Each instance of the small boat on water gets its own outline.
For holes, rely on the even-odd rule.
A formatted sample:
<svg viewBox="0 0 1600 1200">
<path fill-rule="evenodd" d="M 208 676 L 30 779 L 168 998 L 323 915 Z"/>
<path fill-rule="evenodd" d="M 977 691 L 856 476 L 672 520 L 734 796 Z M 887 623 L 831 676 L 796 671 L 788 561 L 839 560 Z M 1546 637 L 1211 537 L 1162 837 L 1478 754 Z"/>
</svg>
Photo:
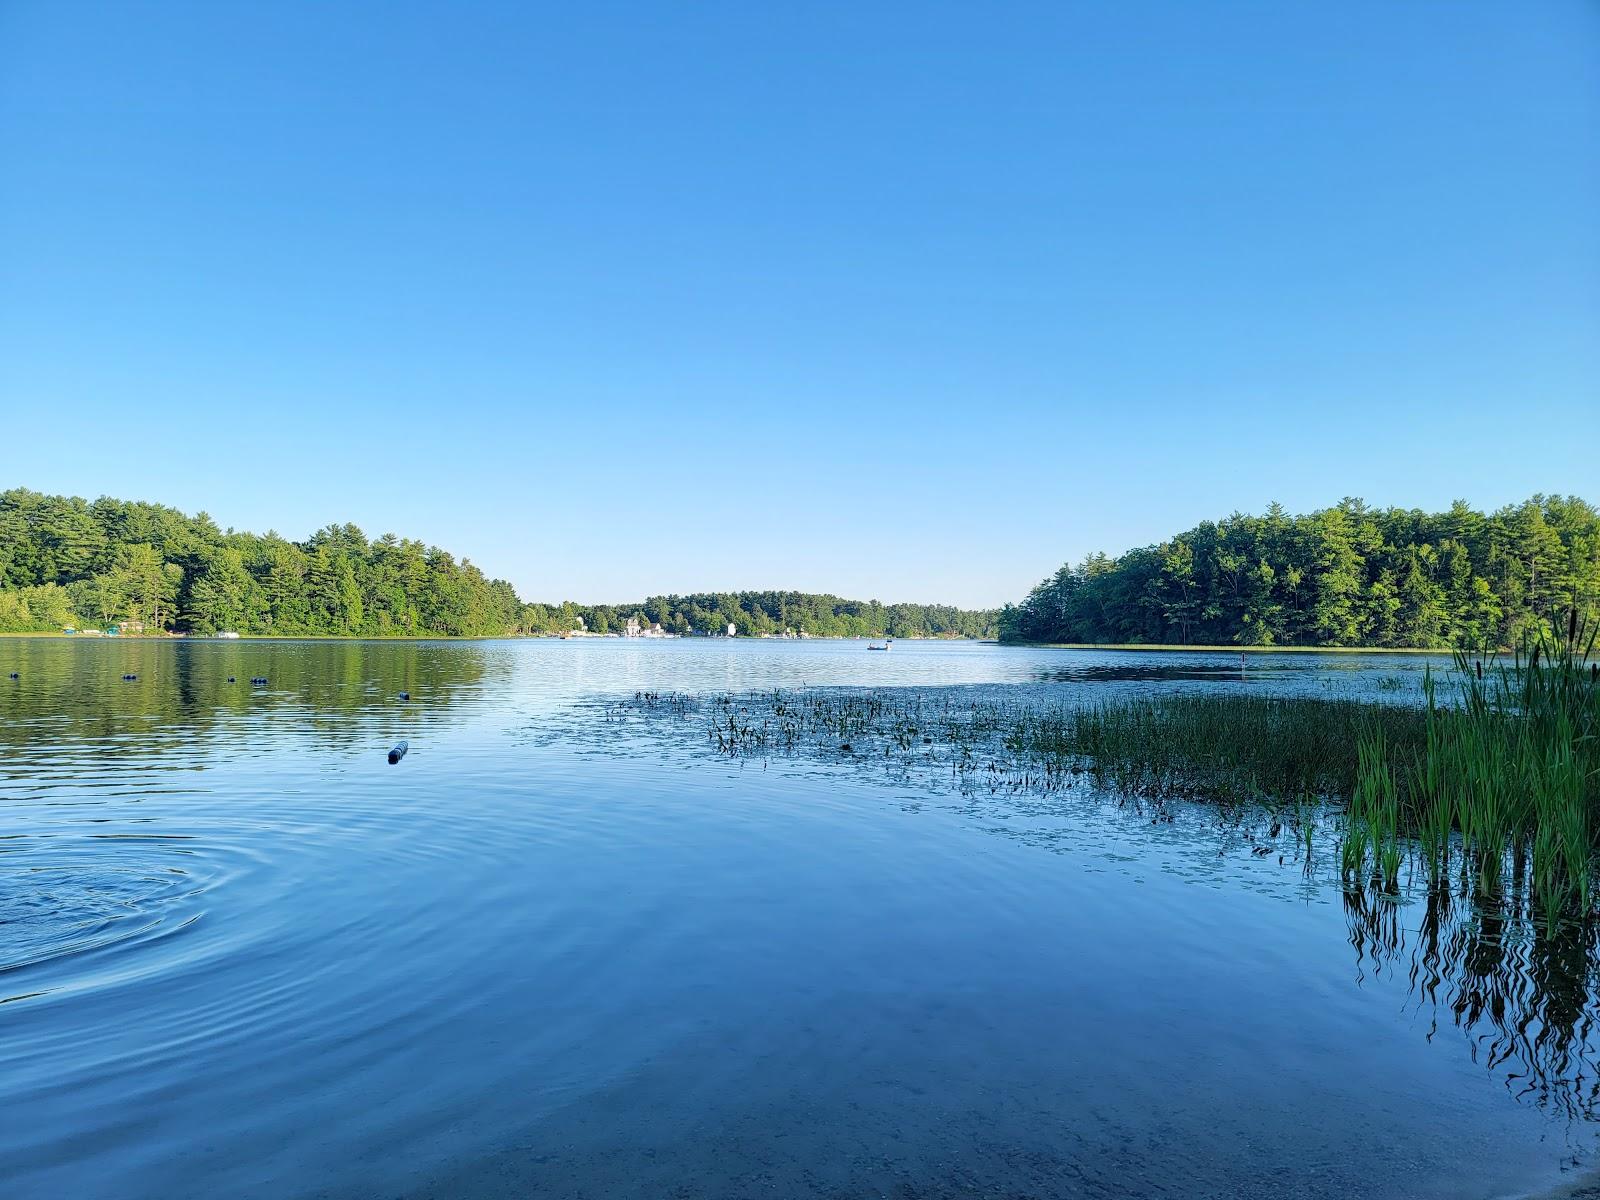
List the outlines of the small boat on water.
<svg viewBox="0 0 1600 1200">
<path fill-rule="evenodd" d="M 886 652 L 891 650 L 892 646 L 892 639 L 887 639 L 884 643 L 880 644 L 876 643 L 869 644 L 867 649 L 871 651 L 882 651 Z"/>
</svg>

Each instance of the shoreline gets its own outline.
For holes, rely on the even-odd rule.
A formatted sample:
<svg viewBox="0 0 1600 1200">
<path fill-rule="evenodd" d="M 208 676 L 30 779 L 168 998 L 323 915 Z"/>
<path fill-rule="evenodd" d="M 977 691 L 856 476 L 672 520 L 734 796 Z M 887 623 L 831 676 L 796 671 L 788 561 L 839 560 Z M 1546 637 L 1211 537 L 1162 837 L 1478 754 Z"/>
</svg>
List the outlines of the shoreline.
<svg viewBox="0 0 1600 1200">
<path fill-rule="evenodd" d="M 889 638 L 887 633 L 839 636 L 811 635 L 801 639 L 740 635 L 735 637 L 683 635 L 629 638 L 610 634 L 574 634 L 566 637 L 551 633 L 475 635 L 441 634 L 242 634 L 227 639 L 214 635 L 128 634 L 111 635 L 46 631 L 0 631 L 0 638 L 144 642 L 252 642 L 277 641 L 360 642 L 458 642 L 563 640 L 586 641 L 737 641 L 741 642 L 794 641 L 845 642 Z M 1445 656 L 1454 654 L 1455 647 L 1378 647 L 1295 645 L 1007 642 L 994 638 L 895 635 L 891 640 L 902 642 L 957 642 L 1021 649 L 1175 653 L 1387 655 Z M 1510 653 L 1509 648 L 1497 648 L 1492 654 Z"/>
<path fill-rule="evenodd" d="M 609 634 L 576 634 L 568 636 L 553 634 L 452 635 L 446 634 L 390 635 L 371 634 L 359 635 L 303 634 L 262 635 L 242 634 L 227 639 L 216 635 L 72 634 L 50 631 L 0 632 L 0 640 L 11 638 L 46 640 L 138 642 L 143 643 L 211 643 L 309 641 L 326 642 L 460 642 L 503 641 L 655 642 L 666 641 L 701 642 L 852 642 L 887 638 L 886 633 L 842 636 L 809 635 L 804 638 L 765 637 L 758 635 L 740 635 L 736 637 L 683 635 L 626 637 Z M 991 645 L 1003 644 L 992 638 L 984 638 L 894 635 L 890 640 L 901 642 L 969 643 Z"/>
</svg>

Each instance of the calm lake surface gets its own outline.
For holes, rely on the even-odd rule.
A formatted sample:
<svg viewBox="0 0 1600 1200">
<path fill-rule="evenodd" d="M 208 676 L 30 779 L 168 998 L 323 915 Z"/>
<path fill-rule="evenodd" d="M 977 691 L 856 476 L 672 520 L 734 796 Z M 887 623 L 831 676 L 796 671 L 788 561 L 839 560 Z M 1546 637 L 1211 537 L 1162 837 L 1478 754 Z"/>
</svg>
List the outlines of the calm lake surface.
<svg viewBox="0 0 1600 1200">
<path fill-rule="evenodd" d="M 679 731 L 604 716 L 642 691 L 712 692 L 814 686 L 909 688 L 944 695 L 1078 702 L 1164 689 L 1234 689 L 1405 700 L 1419 689 L 1422 658 L 1125 654 L 914 642 L 874 655 L 861 642 L 615 641 L 435 643 L 0 641 L 0 1195 L 34 1197 L 1495 1197 L 1537 1194 L 1586 1176 L 1596 1141 L 1591 948 L 1532 940 L 1491 915 L 1438 911 L 1419 898 L 1372 908 L 1343 895 L 1334 861 L 1304 867 L 1289 834 L 1266 846 L 1195 807 L 1167 824 L 1084 788 L 1052 796 L 964 791 L 934 771 L 911 777 L 804 756 L 720 759 L 690 721 Z M 391 767 L 384 752 L 404 738 L 411 752 Z"/>
</svg>

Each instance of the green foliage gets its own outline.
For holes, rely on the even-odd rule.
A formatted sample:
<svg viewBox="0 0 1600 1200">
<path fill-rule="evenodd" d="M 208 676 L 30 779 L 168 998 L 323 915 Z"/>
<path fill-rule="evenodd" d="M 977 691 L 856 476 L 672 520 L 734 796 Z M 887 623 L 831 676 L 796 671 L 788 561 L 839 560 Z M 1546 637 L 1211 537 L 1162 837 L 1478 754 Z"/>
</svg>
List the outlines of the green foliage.
<svg viewBox="0 0 1600 1200">
<path fill-rule="evenodd" d="M 852 601 L 829 595 L 770 591 L 654 596 L 636 604 L 584 606 L 568 604 L 553 612 L 532 604 L 526 617 L 529 632 L 565 632 L 576 628 L 579 617 L 590 633 L 620 632 L 632 616 L 646 629 L 658 622 L 665 633 L 721 635 L 731 623 L 740 637 L 795 632 L 820 637 L 991 638 L 997 635 L 997 612 L 969 611 L 947 606 Z"/>
<path fill-rule="evenodd" d="M 794 592 L 745 592 L 652 597 L 634 605 L 525 604 L 507 581 L 487 579 L 477 567 L 438 548 L 388 534 L 370 542 L 353 524 L 328 526 L 305 541 L 220 530 L 205 513 L 191 517 L 168 507 L 103 498 L 94 502 L 16 489 L 0 493 L 0 632 L 45 631 L 136 622 L 146 630 L 293 636 L 497 636 L 575 631 L 620 632 L 631 617 L 675 633 L 722 633 L 730 623 L 745 637 L 791 630 L 817 636 L 994 637 L 998 614 L 940 606 L 862 602 Z"/>
<path fill-rule="evenodd" d="M 29 632 L 58 630 L 74 623 L 72 600 L 66 590 L 52 583 L 35 587 L 9 588 L 0 586 L 0 631 Z"/>
<path fill-rule="evenodd" d="M 524 608 L 509 583 L 485 578 L 478 568 L 439 549 L 389 535 L 370 543 L 354 525 L 330 526 L 303 543 L 219 529 L 204 513 L 192 517 L 162 506 L 103 498 L 92 503 L 16 489 L 0 493 L 0 631 L 54 630 L 136 622 L 148 631 L 177 630 L 272 635 L 503 635 L 520 631 Z"/>
<path fill-rule="evenodd" d="M 1115 560 L 1095 554 L 1076 567 L 1064 566 L 999 617 L 1002 641 L 1067 643 L 1303 645 L 1389 647 L 1511 646 L 1529 631 L 1548 626 L 1547 614 L 1576 609 L 1584 620 L 1600 615 L 1600 513 L 1578 497 L 1539 496 L 1487 516 L 1459 501 L 1443 515 L 1396 509 L 1377 511 L 1354 499 L 1305 516 L 1289 516 L 1276 504 L 1263 516 L 1239 515 L 1203 524 L 1159 546 L 1132 550 Z"/>
<path fill-rule="evenodd" d="M 1385 747 L 1380 730 L 1363 731 L 1353 814 L 1367 820 L 1384 810 L 1388 821 L 1418 832 L 1430 882 L 1442 883 L 1450 867 L 1451 831 L 1458 831 L 1461 866 L 1482 894 L 1500 891 L 1509 853 L 1514 874 L 1531 878 L 1533 893 L 1550 918 L 1568 909 L 1588 913 L 1595 810 L 1600 804 L 1600 672 L 1592 661 L 1597 634 L 1573 611 L 1557 635 L 1542 630 L 1528 639 L 1512 665 L 1489 669 L 1458 655 L 1456 696 L 1440 705 L 1431 676 L 1426 687 L 1425 737 L 1403 748 Z"/>
</svg>

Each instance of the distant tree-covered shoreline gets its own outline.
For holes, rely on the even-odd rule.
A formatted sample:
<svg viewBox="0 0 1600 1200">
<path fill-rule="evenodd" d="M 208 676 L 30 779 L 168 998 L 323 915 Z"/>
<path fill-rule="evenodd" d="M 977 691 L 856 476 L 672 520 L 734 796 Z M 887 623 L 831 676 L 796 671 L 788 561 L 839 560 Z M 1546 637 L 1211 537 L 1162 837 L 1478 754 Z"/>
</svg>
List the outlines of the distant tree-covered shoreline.
<svg viewBox="0 0 1600 1200">
<path fill-rule="evenodd" d="M 803 631 L 814 636 L 994 637 L 998 614 L 933 605 L 883 604 L 792 592 L 749 592 L 663 596 L 621 606 L 525 603 L 507 581 L 487 578 L 477 566 L 438 548 L 388 534 L 371 541 L 354 525 L 330 525 L 303 541 L 220 529 L 210 517 L 149 503 L 43 495 L 23 488 L 0 492 L 0 632 L 35 632 L 119 625 L 152 633 L 233 631 L 244 635 L 385 637 L 533 635 L 573 631 L 621 632 L 631 618 L 676 633 L 724 632 L 731 623 L 742 636 Z"/>
<path fill-rule="evenodd" d="M 819 637 L 994 638 L 998 633 L 998 612 L 964 610 L 950 606 L 849 600 L 830 595 L 782 591 L 749 591 L 649 597 L 639 604 L 582 606 L 569 604 L 553 610 L 541 605 L 530 605 L 527 620 L 537 629 L 567 629 L 572 618 L 581 618 L 588 631 L 605 634 L 622 631 L 631 616 L 647 626 L 658 623 L 665 632 L 684 634 L 691 632 L 723 633 L 731 623 L 741 636 L 804 632 Z"/>
<path fill-rule="evenodd" d="M 1600 614 L 1600 518 L 1592 505 L 1574 496 L 1537 496 L 1490 514 L 1458 501 L 1447 513 L 1370 508 L 1356 498 L 1308 515 L 1292 516 L 1275 504 L 1262 516 L 1237 515 L 1201 525 L 1166 542 L 1129 551 L 1116 559 L 1098 553 L 1063 567 L 999 616 L 1002 641 L 1034 643 L 1219 644 L 1391 647 L 1507 646 L 1532 626 L 1573 608 L 1592 618 Z"/>
</svg>

